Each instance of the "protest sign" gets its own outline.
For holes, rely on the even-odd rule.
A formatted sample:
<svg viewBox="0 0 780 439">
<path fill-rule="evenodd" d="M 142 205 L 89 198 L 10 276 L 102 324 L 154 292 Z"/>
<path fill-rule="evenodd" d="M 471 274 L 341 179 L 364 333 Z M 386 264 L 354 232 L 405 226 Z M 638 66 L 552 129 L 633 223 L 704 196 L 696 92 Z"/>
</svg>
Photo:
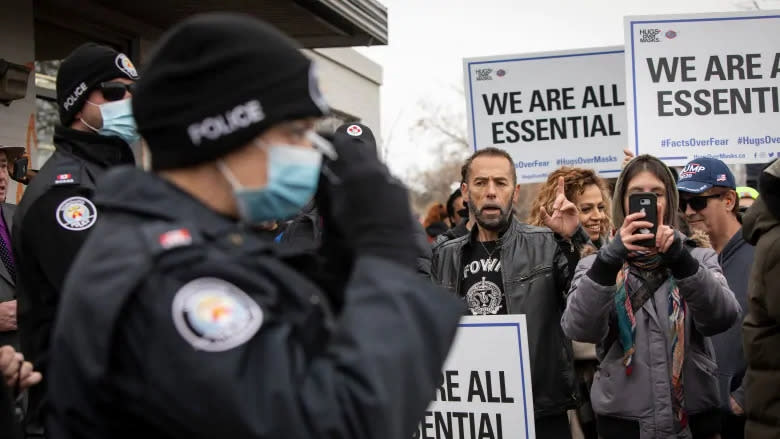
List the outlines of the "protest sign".
<svg viewBox="0 0 780 439">
<path fill-rule="evenodd" d="M 469 140 L 474 150 L 492 146 L 506 150 L 513 157 L 519 182 L 534 182 L 545 181 L 549 173 L 563 165 L 592 168 L 606 177 L 615 177 L 619 173 L 624 149 L 627 144 L 626 132 L 624 56 L 622 47 L 599 48 L 517 55 L 498 56 L 464 59 L 464 72 Z"/>
<path fill-rule="evenodd" d="M 671 165 L 682 165 L 690 160 L 704 156 L 717 158 L 731 164 L 769 161 L 780 154 L 780 95 L 777 90 L 780 85 L 780 11 L 625 17 L 627 97 L 631 146 L 637 154 L 653 154 Z"/>
<path fill-rule="evenodd" d="M 440 384 L 435 393 L 435 399 L 428 408 L 414 435 L 415 439 L 522 439 L 535 438 L 533 402 L 525 315 L 506 315 L 502 316 L 467 316 L 462 318 L 457 335 L 443 369 Z"/>
</svg>

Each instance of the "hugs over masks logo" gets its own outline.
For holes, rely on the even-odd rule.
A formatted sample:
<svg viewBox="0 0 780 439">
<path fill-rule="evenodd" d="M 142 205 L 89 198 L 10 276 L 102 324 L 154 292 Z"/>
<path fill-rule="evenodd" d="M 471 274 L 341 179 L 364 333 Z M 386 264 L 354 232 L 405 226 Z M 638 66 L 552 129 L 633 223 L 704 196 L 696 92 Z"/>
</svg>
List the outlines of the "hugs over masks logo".
<svg viewBox="0 0 780 439">
<path fill-rule="evenodd" d="M 640 37 L 640 43 L 655 43 L 660 42 L 659 34 L 662 32 L 660 29 L 639 29 Z"/>
</svg>

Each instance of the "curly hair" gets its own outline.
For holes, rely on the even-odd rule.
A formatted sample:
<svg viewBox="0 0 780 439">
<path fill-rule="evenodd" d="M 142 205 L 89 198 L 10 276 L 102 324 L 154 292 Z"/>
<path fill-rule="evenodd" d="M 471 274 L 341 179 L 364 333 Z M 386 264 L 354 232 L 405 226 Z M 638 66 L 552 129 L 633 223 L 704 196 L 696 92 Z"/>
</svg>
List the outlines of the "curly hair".
<svg viewBox="0 0 780 439">
<path fill-rule="evenodd" d="M 534 200 L 527 222 L 532 225 L 541 226 L 545 225 L 541 217 L 541 209 L 543 205 L 548 212 L 552 212 L 552 207 L 556 197 L 558 177 L 564 177 L 564 188 L 565 196 L 571 201 L 576 203 L 576 199 L 591 185 L 596 185 L 601 191 L 605 206 L 605 215 L 601 222 L 601 235 L 605 237 L 609 235 L 612 229 L 611 212 L 611 201 L 606 184 L 603 179 L 598 176 L 594 170 L 564 166 L 552 172 Z"/>
</svg>

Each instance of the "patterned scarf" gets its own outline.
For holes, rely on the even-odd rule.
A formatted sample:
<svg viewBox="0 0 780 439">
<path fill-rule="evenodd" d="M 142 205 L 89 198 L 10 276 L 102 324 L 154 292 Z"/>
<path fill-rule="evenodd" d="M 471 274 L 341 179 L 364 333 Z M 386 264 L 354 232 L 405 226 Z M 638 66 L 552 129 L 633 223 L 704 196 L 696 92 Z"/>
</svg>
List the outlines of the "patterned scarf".
<svg viewBox="0 0 780 439">
<path fill-rule="evenodd" d="M 624 353 L 622 361 L 627 375 L 631 375 L 633 367 L 632 362 L 635 351 L 636 323 L 634 312 L 631 302 L 631 298 L 636 286 L 629 279 L 629 271 L 632 266 L 638 269 L 640 274 L 644 272 L 654 272 L 666 269 L 662 267 L 660 255 L 654 254 L 650 255 L 630 254 L 629 262 L 624 265 L 617 275 L 615 302 L 618 327 L 618 339 L 623 347 Z M 687 310 L 686 302 L 681 298 L 677 284 L 672 276 L 668 276 L 670 281 L 670 290 L 668 296 L 668 317 L 670 325 L 669 339 L 672 349 L 672 374 L 671 378 L 672 396 L 672 404 L 675 417 L 683 429 L 687 424 L 687 417 L 684 407 L 683 380 L 682 374 L 685 346 L 685 317 Z"/>
</svg>

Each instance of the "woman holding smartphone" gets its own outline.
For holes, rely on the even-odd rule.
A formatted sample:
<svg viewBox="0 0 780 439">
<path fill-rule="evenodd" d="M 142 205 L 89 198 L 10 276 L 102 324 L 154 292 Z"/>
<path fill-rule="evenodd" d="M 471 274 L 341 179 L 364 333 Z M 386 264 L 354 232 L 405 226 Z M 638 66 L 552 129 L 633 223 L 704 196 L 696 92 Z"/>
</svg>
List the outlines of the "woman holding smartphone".
<svg viewBox="0 0 780 439">
<path fill-rule="evenodd" d="M 562 322 L 563 331 L 573 340 L 598 344 L 598 356 L 602 363 L 591 390 L 591 401 L 598 418 L 599 435 L 604 439 L 718 438 L 720 433 L 718 409 L 719 402 L 716 368 L 711 343 L 706 337 L 728 330 L 738 316 L 739 306 L 720 269 L 716 254 L 712 249 L 698 248 L 677 230 L 677 193 L 672 171 L 656 157 L 642 155 L 631 160 L 624 168 L 616 185 L 613 207 L 613 222 L 620 226 L 613 239 L 593 255 L 583 258 L 576 268 Z"/>
</svg>

